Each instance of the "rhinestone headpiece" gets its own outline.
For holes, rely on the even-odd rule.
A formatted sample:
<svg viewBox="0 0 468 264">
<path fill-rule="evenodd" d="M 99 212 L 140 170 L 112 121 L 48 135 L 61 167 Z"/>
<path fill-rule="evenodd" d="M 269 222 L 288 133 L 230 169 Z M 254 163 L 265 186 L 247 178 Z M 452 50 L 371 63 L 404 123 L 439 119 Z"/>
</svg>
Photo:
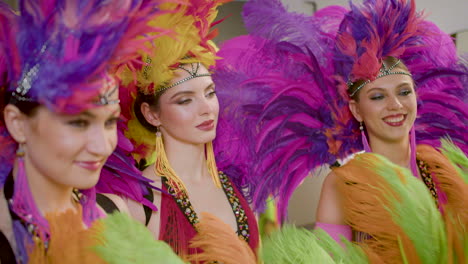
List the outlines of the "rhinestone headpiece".
<svg viewBox="0 0 468 264">
<path fill-rule="evenodd" d="M 14 90 L 12 94 L 14 98 L 20 101 L 25 101 L 30 102 L 34 101 L 26 95 L 31 88 L 34 80 L 39 70 L 39 64 L 36 64 L 26 72 L 24 73 L 23 74 L 19 81 L 18 81 L 16 89 Z"/>
<path fill-rule="evenodd" d="M 401 74 L 405 75 L 412 76 L 410 73 L 402 71 L 392 71 L 397 65 L 401 63 L 401 61 L 397 60 L 393 65 L 388 68 L 387 67 L 383 61 L 382 66 L 379 71 L 380 73 L 375 79 L 390 75 Z M 348 93 L 350 97 L 352 97 L 362 88 L 367 84 L 371 82 L 371 80 L 367 80 L 364 82 L 352 91 L 350 90 L 351 86 L 355 83 L 348 81 L 347 85 L 348 87 Z"/>
<path fill-rule="evenodd" d="M 189 76 L 174 83 L 170 85 L 166 86 L 163 87 L 158 90 L 157 93 L 162 93 L 166 91 L 166 90 L 176 86 L 187 81 L 198 77 L 211 76 L 211 74 L 210 73 L 206 73 L 198 74 L 198 70 L 200 69 L 201 62 L 197 62 L 195 63 L 190 63 L 192 69 L 188 69 L 183 66 L 184 65 L 179 65 L 178 68 L 183 70 L 187 72 L 191 76 Z"/>
<path fill-rule="evenodd" d="M 97 105 L 102 106 L 113 104 L 117 104 L 121 101 L 119 99 L 115 100 L 109 100 L 110 95 L 111 96 L 118 90 L 119 86 L 114 83 L 116 82 L 112 82 L 112 85 L 114 85 L 114 88 L 111 88 L 108 92 L 104 92 L 104 93 L 99 95 L 99 99 L 96 103 Z"/>
<path fill-rule="evenodd" d="M 32 87 L 32 85 L 36 78 L 39 71 L 40 66 L 39 65 L 39 59 L 47 49 L 47 42 L 41 46 L 41 47 L 36 58 L 34 66 L 33 66 L 28 69 L 27 65 L 25 68 L 29 70 L 23 71 L 23 72 L 19 81 L 18 81 L 16 89 L 13 91 L 12 95 L 16 100 L 21 101 L 33 102 L 34 100 L 31 98 L 27 96 L 27 94 Z"/>
</svg>

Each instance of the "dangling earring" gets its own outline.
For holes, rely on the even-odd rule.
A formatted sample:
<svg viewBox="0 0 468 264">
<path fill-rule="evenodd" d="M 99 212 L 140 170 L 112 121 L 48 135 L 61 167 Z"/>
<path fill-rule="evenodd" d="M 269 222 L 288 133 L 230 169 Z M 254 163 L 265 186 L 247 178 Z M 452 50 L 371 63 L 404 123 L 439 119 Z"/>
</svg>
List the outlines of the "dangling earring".
<svg viewBox="0 0 468 264">
<path fill-rule="evenodd" d="M 367 152 L 371 152 L 371 149 L 366 136 L 363 125 L 363 122 L 359 122 L 360 126 L 359 128 L 361 132 L 361 138 L 364 149 Z"/>
<path fill-rule="evenodd" d="M 19 143 L 18 146 L 18 150 L 17 148 L 16 154 L 17 160 L 16 158 L 17 164 L 17 173 L 16 177 L 17 185 L 21 184 L 24 180 L 25 181 L 27 182 L 26 177 L 24 162 L 25 151 L 24 150 L 24 143 Z"/>
<path fill-rule="evenodd" d="M 206 144 L 206 150 L 205 148 L 206 153 L 207 167 L 208 165 L 209 172 L 216 187 L 221 188 L 221 183 L 219 178 L 218 171 L 214 154 L 214 151 L 212 142 L 210 142 Z"/>
<path fill-rule="evenodd" d="M 13 196 L 10 202 L 13 211 L 22 219 L 28 223 L 28 231 L 32 234 L 37 234 L 44 241 L 45 241 L 48 228 L 48 223 L 41 215 L 36 205 L 31 192 L 26 174 L 24 162 L 25 153 L 24 148 L 24 143 L 20 143 L 16 152 L 17 159 L 17 172 L 14 187 L 14 191 Z"/>
<path fill-rule="evenodd" d="M 157 128 L 155 150 L 156 154 L 156 158 L 154 166 L 154 171 L 157 176 L 164 177 L 168 180 L 168 185 L 173 188 L 176 193 L 182 190 L 186 190 L 185 186 L 170 165 L 166 155 L 162 135 L 158 126 Z"/>
</svg>

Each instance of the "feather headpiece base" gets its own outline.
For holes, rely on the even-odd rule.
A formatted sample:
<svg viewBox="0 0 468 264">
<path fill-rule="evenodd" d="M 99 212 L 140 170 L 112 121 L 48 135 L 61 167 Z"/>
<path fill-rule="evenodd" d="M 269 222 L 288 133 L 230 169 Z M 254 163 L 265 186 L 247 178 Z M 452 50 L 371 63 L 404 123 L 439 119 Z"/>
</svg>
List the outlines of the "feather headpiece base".
<svg viewBox="0 0 468 264">
<path fill-rule="evenodd" d="M 398 59 L 393 65 L 387 68 L 386 64 L 385 66 L 385 61 L 382 62 L 382 66 L 379 71 L 381 73 L 374 79 L 378 79 L 389 75 L 403 74 L 402 75 L 412 76 L 409 72 L 401 71 L 392 71 L 394 68 L 398 66 L 401 62 L 402 61 Z M 349 80 L 347 84 L 349 96 L 352 97 L 362 88 L 367 84 L 371 82 L 373 80 L 368 79 L 361 84 L 356 88 L 352 89 L 352 86 L 355 84 Z"/>
</svg>

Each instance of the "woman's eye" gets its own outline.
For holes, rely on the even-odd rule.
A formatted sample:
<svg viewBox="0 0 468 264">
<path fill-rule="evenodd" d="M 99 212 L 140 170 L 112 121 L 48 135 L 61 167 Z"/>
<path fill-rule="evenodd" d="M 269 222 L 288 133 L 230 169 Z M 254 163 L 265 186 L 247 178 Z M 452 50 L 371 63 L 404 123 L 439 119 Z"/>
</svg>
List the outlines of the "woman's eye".
<svg viewBox="0 0 468 264">
<path fill-rule="evenodd" d="M 106 121 L 105 126 L 108 127 L 112 127 L 116 126 L 118 122 L 120 119 L 117 117 L 113 118 L 112 118 Z"/>
<path fill-rule="evenodd" d="M 89 124 L 90 123 L 86 120 L 82 119 L 78 119 L 76 120 L 72 120 L 68 122 L 67 123 L 72 126 L 80 128 L 84 128 L 88 126 Z"/>
<path fill-rule="evenodd" d="M 375 94 L 377 95 L 373 95 L 369 98 L 372 100 L 381 100 L 385 97 L 384 96 L 380 94 Z"/>
<path fill-rule="evenodd" d="M 412 93 L 412 91 L 410 90 L 404 90 L 400 92 L 400 95 L 406 96 Z"/>
<path fill-rule="evenodd" d="M 207 95 L 208 98 L 214 97 L 216 95 L 216 91 L 212 90 L 213 91 L 210 91 Z"/>
<path fill-rule="evenodd" d="M 177 101 L 177 104 L 181 105 L 185 105 L 191 102 L 193 100 L 189 99 L 184 99 L 186 100 L 181 100 Z"/>
</svg>

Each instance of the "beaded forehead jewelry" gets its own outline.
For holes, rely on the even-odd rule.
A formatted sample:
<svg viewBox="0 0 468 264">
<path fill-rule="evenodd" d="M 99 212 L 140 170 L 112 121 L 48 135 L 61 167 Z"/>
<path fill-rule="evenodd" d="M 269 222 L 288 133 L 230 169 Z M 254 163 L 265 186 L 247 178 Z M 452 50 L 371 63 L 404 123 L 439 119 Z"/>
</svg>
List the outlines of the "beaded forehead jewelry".
<svg viewBox="0 0 468 264">
<path fill-rule="evenodd" d="M 162 93 L 169 89 L 187 81 L 198 77 L 211 76 L 211 74 L 209 73 L 203 73 L 199 74 L 198 72 L 200 68 L 201 64 L 200 62 L 196 62 L 196 63 L 190 63 L 191 69 L 188 69 L 183 66 L 185 65 L 179 65 L 178 68 L 183 70 L 187 72 L 189 76 L 178 81 L 170 85 L 166 86 L 163 87 L 158 90 L 158 93 Z"/>
<path fill-rule="evenodd" d="M 111 87 L 108 89 L 102 94 L 99 95 L 99 99 L 96 103 L 96 105 L 102 106 L 114 104 L 118 104 L 120 101 L 119 99 L 113 100 L 108 99 L 118 90 L 119 86 L 120 85 L 117 85 L 114 78 L 110 78 L 110 81 L 106 83 L 108 87 Z"/>
<path fill-rule="evenodd" d="M 392 71 L 395 67 L 401 63 L 401 61 L 397 60 L 393 65 L 388 68 L 387 67 L 384 61 L 382 64 L 382 66 L 379 71 L 380 73 L 375 79 L 390 75 L 401 74 L 409 76 L 413 76 L 410 73 L 402 71 Z M 353 90 L 351 90 L 351 86 L 352 87 L 354 83 L 349 81 L 348 84 L 347 82 L 349 96 L 352 97 L 362 88 L 367 84 L 371 82 L 370 78 Z"/>
</svg>

